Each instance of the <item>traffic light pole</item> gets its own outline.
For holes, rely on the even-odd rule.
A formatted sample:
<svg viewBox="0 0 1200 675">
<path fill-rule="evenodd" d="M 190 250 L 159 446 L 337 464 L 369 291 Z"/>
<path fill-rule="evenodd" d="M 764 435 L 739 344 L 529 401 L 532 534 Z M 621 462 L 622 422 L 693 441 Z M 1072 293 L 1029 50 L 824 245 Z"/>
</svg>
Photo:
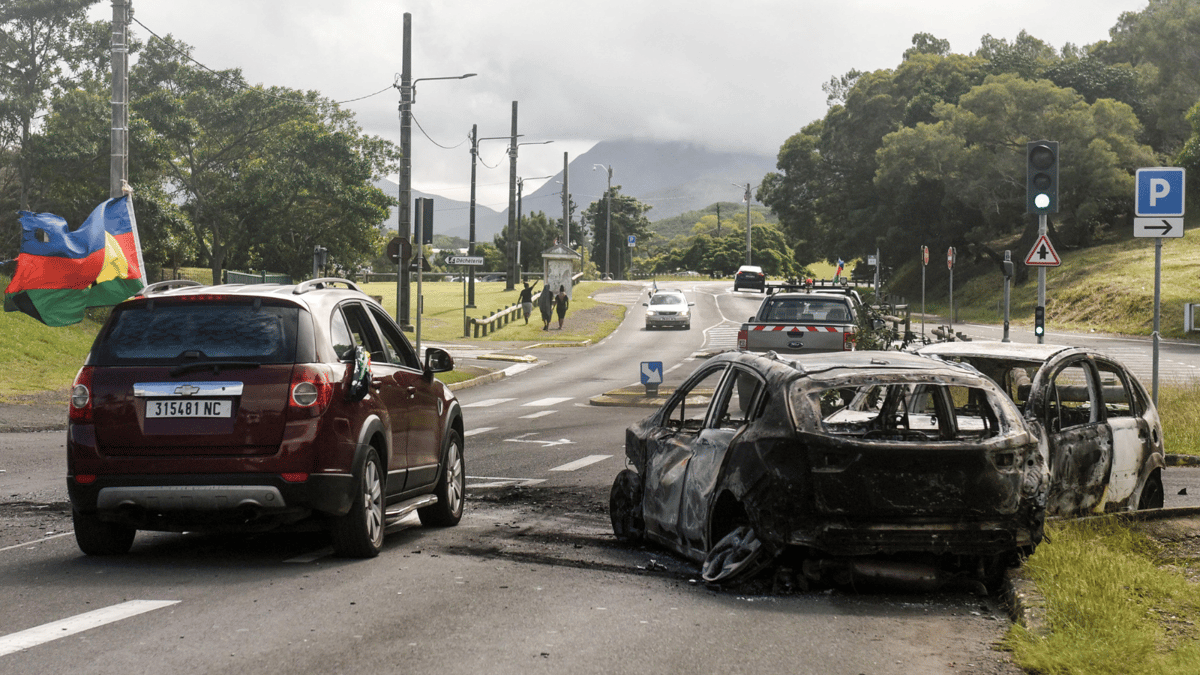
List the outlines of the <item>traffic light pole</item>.
<svg viewBox="0 0 1200 675">
<path fill-rule="evenodd" d="M 1041 308 L 1045 308 L 1046 298 L 1046 269 L 1043 265 L 1038 267 L 1038 299 L 1037 306 Z M 1039 214 L 1039 237 L 1047 235 L 1048 227 L 1046 214 Z M 1037 335 L 1038 344 L 1045 344 L 1044 331 Z"/>
</svg>

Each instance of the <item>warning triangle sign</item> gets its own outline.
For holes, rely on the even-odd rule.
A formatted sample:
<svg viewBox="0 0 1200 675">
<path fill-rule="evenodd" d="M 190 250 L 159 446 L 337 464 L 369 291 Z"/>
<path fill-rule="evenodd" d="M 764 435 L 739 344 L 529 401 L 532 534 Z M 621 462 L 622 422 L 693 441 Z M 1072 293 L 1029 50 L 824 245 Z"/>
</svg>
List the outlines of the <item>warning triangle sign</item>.
<svg viewBox="0 0 1200 675">
<path fill-rule="evenodd" d="M 1026 266 L 1038 266 L 1055 267 L 1061 265 L 1061 261 L 1057 253 L 1048 239 L 1047 235 L 1044 234 L 1039 236 L 1033 247 L 1025 259 Z"/>
</svg>

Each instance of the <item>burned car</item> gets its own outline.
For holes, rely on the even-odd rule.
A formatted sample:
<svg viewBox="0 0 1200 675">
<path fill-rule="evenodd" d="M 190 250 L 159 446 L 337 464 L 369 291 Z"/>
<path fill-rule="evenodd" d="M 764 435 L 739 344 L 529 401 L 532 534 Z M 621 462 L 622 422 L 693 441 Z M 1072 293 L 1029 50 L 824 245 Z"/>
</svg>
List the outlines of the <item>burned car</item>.
<svg viewBox="0 0 1200 675">
<path fill-rule="evenodd" d="M 1089 349 L 1050 345 L 985 342 L 928 344 L 917 352 L 952 361 L 968 363 L 998 383 L 1040 432 L 1039 447 L 1050 473 L 1047 516 L 1068 516 L 1163 507 L 1164 494 L 1161 473 L 1165 466 L 1162 429 L 1157 410 L 1142 384 L 1118 361 Z"/>
<path fill-rule="evenodd" d="M 623 540 L 651 540 L 701 564 L 704 580 L 717 583 L 749 578 L 774 561 L 794 571 L 799 587 L 822 580 L 917 578 L 926 581 L 959 575 L 995 577 L 1041 541 L 1048 476 L 1033 432 L 1014 404 L 995 383 L 971 367 L 900 352 L 817 353 L 786 361 L 773 353 L 726 352 L 705 362 L 649 417 L 627 429 L 626 437 L 627 468 L 616 477 L 609 497 L 613 532 Z"/>
</svg>

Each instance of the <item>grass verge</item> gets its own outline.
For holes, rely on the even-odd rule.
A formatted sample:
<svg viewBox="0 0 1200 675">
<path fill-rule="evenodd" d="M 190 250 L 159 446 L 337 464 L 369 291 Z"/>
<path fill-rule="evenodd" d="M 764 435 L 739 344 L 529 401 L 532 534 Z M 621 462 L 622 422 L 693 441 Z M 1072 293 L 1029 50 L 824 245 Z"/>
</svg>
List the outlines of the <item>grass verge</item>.
<svg viewBox="0 0 1200 675">
<path fill-rule="evenodd" d="M 1036 673 L 1107 675 L 1182 675 L 1200 672 L 1200 645 L 1196 622 L 1200 620 L 1200 594 L 1195 584 L 1180 572 L 1177 560 L 1143 530 L 1153 523 L 1125 523 L 1113 518 L 1056 523 L 1048 527 L 1048 536 L 1024 567 L 1045 598 L 1049 635 L 1038 637 L 1019 625 L 1011 629 L 1006 641 L 1020 667 Z"/>
</svg>

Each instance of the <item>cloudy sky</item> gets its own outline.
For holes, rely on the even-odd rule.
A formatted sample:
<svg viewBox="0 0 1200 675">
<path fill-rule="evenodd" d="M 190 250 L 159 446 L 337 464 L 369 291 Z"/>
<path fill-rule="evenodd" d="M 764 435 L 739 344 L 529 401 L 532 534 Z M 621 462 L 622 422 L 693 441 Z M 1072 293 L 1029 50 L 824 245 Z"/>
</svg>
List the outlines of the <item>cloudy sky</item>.
<svg viewBox="0 0 1200 675">
<path fill-rule="evenodd" d="M 463 201 L 469 197 L 470 155 L 466 140 L 474 123 L 481 137 L 509 135 L 513 101 L 518 101 L 518 129 L 524 143 L 553 140 L 554 144 L 521 146 L 517 173 L 529 178 L 554 174 L 562 169 L 564 152 L 574 158 L 598 141 L 631 138 L 686 141 L 721 149 L 775 154 L 783 140 L 826 112 L 822 83 L 853 69 L 895 68 L 915 33 L 925 32 L 949 41 L 953 52 L 972 53 L 986 34 L 1011 40 L 1023 29 L 1059 49 L 1068 42 L 1083 46 L 1106 38 L 1122 12 L 1144 10 L 1147 0 L 773 0 L 377 0 L 132 0 L 136 19 L 156 34 L 171 34 L 194 48 L 193 57 L 212 69 L 240 68 L 249 82 L 312 90 L 339 102 L 385 92 L 348 103 L 365 132 L 399 142 L 398 91 L 392 87 L 402 68 L 403 14 L 412 14 L 412 70 L 414 79 L 478 73 L 470 79 L 418 82 L 414 107 L 413 184 L 416 189 Z M 481 142 L 477 186 L 479 201 L 499 210 L 505 208 L 508 173 L 504 140 Z M 103 2 L 92 11 L 95 19 L 111 18 L 111 3 Z M 133 31 L 143 41 L 152 37 L 135 23 Z M 542 182 L 528 181 L 527 193 Z"/>
</svg>

